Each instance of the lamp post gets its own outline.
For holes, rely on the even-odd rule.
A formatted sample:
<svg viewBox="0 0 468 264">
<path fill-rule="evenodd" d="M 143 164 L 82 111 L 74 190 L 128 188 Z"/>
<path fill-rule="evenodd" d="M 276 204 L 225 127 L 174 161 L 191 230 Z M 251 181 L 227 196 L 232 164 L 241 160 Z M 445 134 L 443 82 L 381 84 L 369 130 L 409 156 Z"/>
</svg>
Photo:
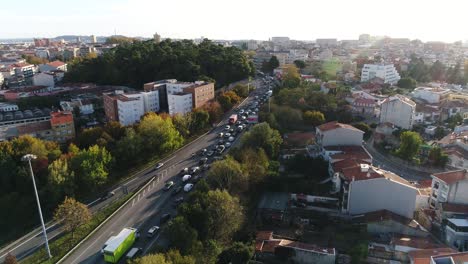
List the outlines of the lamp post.
<svg viewBox="0 0 468 264">
<path fill-rule="evenodd" d="M 37 156 L 32 154 L 27 154 L 22 157 L 22 161 L 27 161 L 29 165 L 30 172 L 32 179 L 36 199 L 38 207 L 39 214 L 42 227 L 43 235 L 44 237 L 46 250 L 49 258 L 52 258 L 52 255 L 51 255 L 47 237 L 46 230 L 43 218 L 42 213 L 41 207 L 38 194 L 36 185 L 33 171 L 32 169 L 31 160 L 37 158 Z"/>
</svg>

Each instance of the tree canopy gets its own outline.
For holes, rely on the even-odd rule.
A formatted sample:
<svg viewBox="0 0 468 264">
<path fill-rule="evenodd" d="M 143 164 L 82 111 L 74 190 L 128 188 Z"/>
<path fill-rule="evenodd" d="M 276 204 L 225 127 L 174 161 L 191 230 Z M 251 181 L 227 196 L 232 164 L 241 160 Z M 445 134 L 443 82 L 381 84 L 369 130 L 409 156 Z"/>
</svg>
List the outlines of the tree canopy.
<svg viewBox="0 0 468 264">
<path fill-rule="evenodd" d="M 126 85 L 141 89 L 144 83 L 158 80 L 175 78 L 184 81 L 191 81 L 211 79 L 215 80 L 216 86 L 221 87 L 228 84 L 254 75 L 254 67 L 240 49 L 233 47 L 224 47 L 206 39 L 201 43 L 197 45 L 190 40 L 174 41 L 166 40 L 156 43 L 152 40 L 129 43 L 125 42 L 100 56 L 96 58 L 86 59 L 72 63 L 63 81 L 76 82 L 93 82 L 101 84 Z"/>
<path fill-rule="evenodd" d="M 57 221 L 62 221 L 63 226 L 65 230 L 71 232 L 73 238 L 74 231 L 80 226 L 88 222 L 91 218 L 91 213 L 87 207 L 87 206 L 79 202 L 72 198 L 66 197 L 62 204 L 59 205 L 54 214 L 54 219 Z"/>
<path fill-rule="evenodd" d="M 406 160 L 411 160 L 418 154 L 420 147 L 423 142 L 422 138 L 420 137 L 419 133 L 411 131 L 406 131 L 400 134 L 400 146 L 397 151 L 397 155 Z"/>
<path fill-rule="evenodd" d="M 266 153 L 270 158 L 275 157 L 279 154 L 279 148 L 283 141 L 280 134 L 277 130 L 271 128 L 268 123 L 260 123 L 251 128 L 251 129 L 242 136 L 241 141 L 242 146 L 252 147 L 253 149 L 260 148 L 264 149 Z"/>
</svg>

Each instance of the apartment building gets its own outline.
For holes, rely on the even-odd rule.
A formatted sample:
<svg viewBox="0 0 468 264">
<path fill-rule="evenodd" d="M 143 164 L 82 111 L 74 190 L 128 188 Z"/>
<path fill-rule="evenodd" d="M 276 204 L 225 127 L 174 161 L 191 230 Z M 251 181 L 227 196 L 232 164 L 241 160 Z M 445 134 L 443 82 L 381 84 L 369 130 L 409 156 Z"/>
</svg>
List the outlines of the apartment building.
<svg viewBox="0 0 468 264">
<path fill-rule="evenodd" d="M 10 66 L 13 68 L 14 68 L 15 74 L 17 76 L 22 76 L 26 78 L 31 77 L 33 76 L 36 71 L 36 67 L 34 65 L 27 63 L 17 63 Z"/>
<path fill-rule="evenodd" d="M 430 201 L 430 208 L 438 208 L 441 203 L 468 204 L 468 174 L 466 169 L 459 170 L 437 173 L 431 175 L 432 179 L 432 189 Z"/>
<path fill-rule="evenodd" d="M 66 111 L 60 111 L 56 112 L 51 112 L 51 117 L 50 122 L 51 128 L 54 134 L 54 140 L 60 142 L 65 142 L 75 137 L 75 130 L 73 116 L 72 112 Z"/>
<path fill-rule="evenodd" d="M 362 69 L 361 76 L 361 82 L 368 82 L 374 79 L 374 78 L 378 78 L 382 79 L 384 83 L 387 83 L 393 85 L 397 83 L 400 79 L 400 76 L 398 72 L 393 64 L 365 64 Z"/>
<path fill-rule="evenodd" d="M 118 121 L 121 125 L 126 126 L 131 125 L 139 121 L 141 117 L 145 112 L 144 104 L 143 95 L 139 93 L 133 94 L 126 94 L 122 91 L 117 90 L 113 93 L 103 94 L 104 108 L 106 116 L 109 121 Z"/>
<path fill-rule="evenodd" d="M 336 121 L 326 123 L 316 127 L 316 141 L 318 145 L 322 147 L 333 146 L 361 146 L 362 144 L 364 132 L 352 126 L 347 124 L 343 124 Z"/>
<path fill-rule="evenodd" d="M 438 88 L 426 87 L 416 87 L 411 94 L 413 98 L 421 99 L 430 104 L 437 104 L 447 99 L 449 95 L 450 91 L 449 89 Z"/>
<path fill-rule="evenodd" d="M 409 99 L 401 95 L 396 95 L 388 98 L 383 101 L 381 105 L 380 114 L 380 123 L 385 123 L 387 122 L 404 129 L 411 129 L 414 123 L 413 119 L 415 115 L 416 109 L 416 103 Z"/>
</svg>

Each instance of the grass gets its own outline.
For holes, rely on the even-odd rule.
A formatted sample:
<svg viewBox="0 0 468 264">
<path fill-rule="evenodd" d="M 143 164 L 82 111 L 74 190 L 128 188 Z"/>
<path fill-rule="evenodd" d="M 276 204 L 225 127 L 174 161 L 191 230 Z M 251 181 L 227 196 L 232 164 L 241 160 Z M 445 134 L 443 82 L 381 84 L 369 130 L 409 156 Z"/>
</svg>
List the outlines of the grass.
<svg viewBox="0 0 468 264">
<path fill-rule="evenodd" d="M 70 232 L 68 232 L 56 239 L 49 241 L 49 246 L 53 257 L 51 259 L 47 259 L 47 254 L 44 247 L 32 255 L 21 261 L 23 263 L 27 264 L 48 263 L 52 264 L 55 263 L 71 250 L 75 246 L 98 226 L 118 208 L 130 198 L 134 193 L 129 193 L 128 195 L 114 203 L 103 209 L 94 215 L 90 221 L 86 224 L 79 227 L 74 233 L 73 238 Z"/>
</svg>

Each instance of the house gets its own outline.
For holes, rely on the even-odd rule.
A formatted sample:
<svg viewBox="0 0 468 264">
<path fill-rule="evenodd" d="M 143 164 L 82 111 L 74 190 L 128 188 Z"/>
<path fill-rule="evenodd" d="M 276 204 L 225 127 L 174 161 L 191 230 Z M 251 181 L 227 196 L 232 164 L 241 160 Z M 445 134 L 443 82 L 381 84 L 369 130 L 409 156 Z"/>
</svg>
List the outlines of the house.
<svg viewBox="0 0 468 264">
<path fill-rule="evenodd" d="M 352 109 L 354 113 L 366 116 L 370 116 L 372 117 L 376 115 L 376 111 L 377 104 L 375 100 L 373 99 L 361 98 L 357 98 L 355 99 L 354 99 L 351 105 L 352 105 Z"/>
<path fill-rule="evenodd" d="M 468 252 L 462 252 L 458 253 L 451 253 L 443 255 L 433 256 L 431 256 L 431 260 L 430 264 L 464 264 L 468 263 Z"/>
<path fill-rule="evenodd" d="M 410 263 L 413 264 L 435 264 L 432 262 L 432 257 L 435 257 L 441 255 L 445 255 L 449 254 L 456 253 L 456 251 L 450 248 L 446 247 L 440 247 L 442 248 L 430 249 L 415 250 L 408 253 L 410 259 Z M 451 262 L 447 263 L 448 264 Z"/>
<path fill-rule="evenodd" d="M 450 91 L 449 89 L 426 87 L 417 87 L 412 91 L 411 96 L 414 98 L 420 99 L 430 104 L 437 104 L 441 102 L 446 100 Z"/>
<path fill-rule="evenodd" d="M 396 95 L 388 98 L 383 101 L 381 105 L 380 114 L 380 123 L 385 123 L 387 122 L 404 129 L 411 129 L 413 125 L 413 117 L 415 113 L 416 109 L 416 103 L 409 99 L 401 95 Z"/>
<path fill-rule="evenodd" d="M 36 74 L 32 77 L 33 81 L 33 85 L 40 86 L 54 87 L 56 83 L 61 81 L 63 79 L 64 73 L 65 72 L 59 71 L 55 71 L 51 72 L 41 72 Z"/>
<path fill-rule="evenodd" d="M 428 194 L 413 184 L 391 172 L 380 169 L 366 163 L 355 160 L 345 160 L 332 164 L 333 177 L 332 175 L 332 192 L 339 193 L 341 200 L 341 207 L 342 213 L 346 213 L 350 215 L 356 215 L 384 209 L 388 210 L 408 218 L 413 218 L 415 210 L 427 206 Z"/>
<path fill-rule="evenodd" d="M 416 237 L 427 238 L 429 234 L 426 229 L 413 219 L 402 216 L 387 210 L 377 210 L 379 211 L 369 212 L 354 220 L 358 222 L 362 222 L 366 223 L 367 228 L 367 232 L 374 235 L 397 234 Z"/>
<path fill-rule="evenodd" d="M 346 124 L 339 123 L 336 121 L 326 123 L 316 127 L 316 139 L 317 143 L 320 147 L 335 146 L 362 146 L 364 132 L 350 125 Z"/>
<path fill-rule="evenodd" d="M 67 72 L 67 64 L 61 61 L 57 60 L 51 62 L 46 64 L 42 64 L 38 65 L 40 73 L 41 72 L 47 72 L 59 70 L 60 71 Z"/>
<path fill-rule="evenodd" d="M 280 223 L 286 220 L 289 198 L 290 198 L 288 193 L 266 193 L 262 195 L 262 197 L 257 208 L 257 220 L 261 222 L 265 222 L 269 223 L 273 222 L 276 223 Z"/>
<path fill-rule="evenodd" d="M 386 83 L 394 85 L 400 80 L 400 76 L 393 64 L 364 64 L 361 75 L 361 82 L 367 82 L 375 78 L 376 77 L 380 78 Z"/>
<path fill-rule="evenodd" d="M 32 64 L 26 63 L 16 63 L 11 65 L 11 67 L 14 69 L 16 77 L 17 76 L 23 76 L 24 78 L 28 78 L 33 76 L 34 75 L 36 71 L 36 67 Z"/>
<path fill-rule="evenodd" d="M 468 174 L 466 169 L 459 170 L 437 173 L 431 175 L 432 179 L 432 191 L 430 201 L 430 208 L 436 208 L 442 203 L 468 204 Z"/>
<path fill-rule="evenodd" d="M 256 236 L 254 260 L 264 263 L 269 263 L 273 260 L 280 261 L 292 261 L 293 263 L 304 264 L 315 263 L 334 264 L 336 259 L 336 250 L 333 248 L 325 248 L 310 244 L 291 240 L 289 239 L 275 238 L 272 231 L 259 231 Z"/>
<path fill-rule="evenodd" d="M 69 101 L 60 101 L 60 105 L 63 111 L 68 111 L 72 112 L 77 108 L 78 108 L 80 115 L 88 115 L 94 113 L 94 109 L 93 105 L 91 101 L 87 99 L 83 99 L 75 98 L 77 99 L 72 99 Z"/>
<path fill-rule="evenodd" d="M 29 122 L 19 123 L 15 126 L 9 124 L 9 128 L 15 128 L 13 137 L 25 135 L 28 135 L 46 140 L 55 141 L 61 143 L 65 143 L 75 137 L 75 131 L 73 117 L 72 113 L 67 111 L 59 111 L 57 112 L 50 112 L 50 116 L 44 120 L 42 119 L 37 119 L 36 122 Z M 24 112 L 27 113 L 28 109 Z"/>
<path fill-rule="evenodd" d="M 468 220 L 466 216 L 463 218 L 447 218 L 445 228 L 445 240 L 448 245 L 456 248 L 461 251 L 468 251 Z"/>
</svg>

